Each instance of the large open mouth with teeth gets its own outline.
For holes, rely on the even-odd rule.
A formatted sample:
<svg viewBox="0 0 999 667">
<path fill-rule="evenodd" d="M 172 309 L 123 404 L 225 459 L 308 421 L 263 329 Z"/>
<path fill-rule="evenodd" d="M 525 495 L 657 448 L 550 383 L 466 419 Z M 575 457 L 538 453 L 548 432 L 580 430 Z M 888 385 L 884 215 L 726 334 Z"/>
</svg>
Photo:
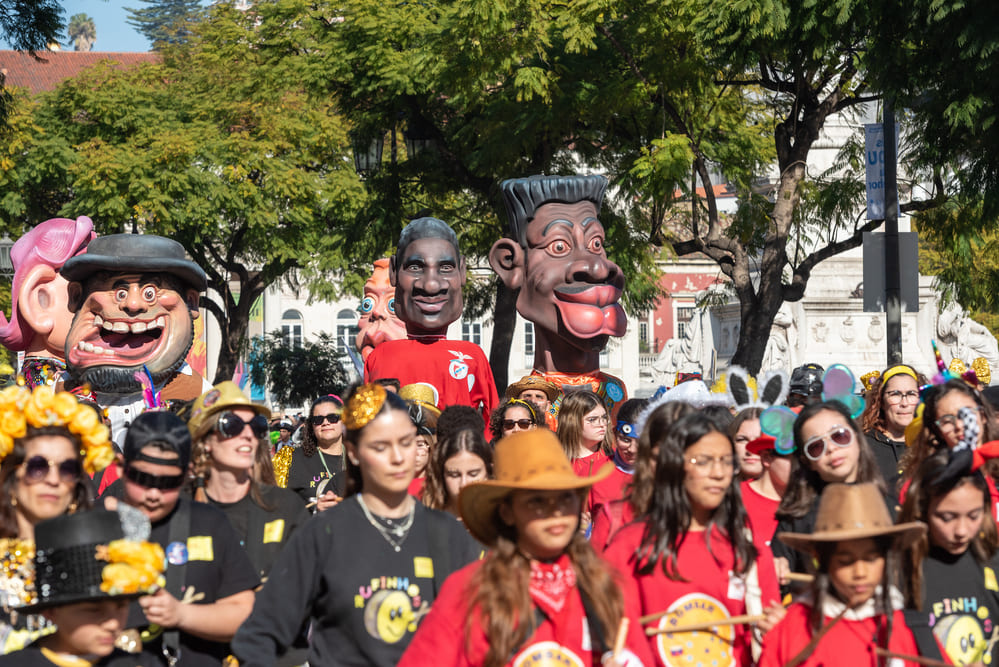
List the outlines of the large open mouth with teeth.
<svg viewBox="0 0 999 667">
<path fill-rule="evenodd" d="M 106 320 L 95 313 L 91 327 L 87 327 L 74 347 L 68 351 L 70 363 L 76 366 L 87 366 L 94 363 L 118 365 L 137 365 L 146 362 L 154 357 L 165 340 L 168 318 L 162 315 L 149 320 L 123 319 Z"/>
</svg>

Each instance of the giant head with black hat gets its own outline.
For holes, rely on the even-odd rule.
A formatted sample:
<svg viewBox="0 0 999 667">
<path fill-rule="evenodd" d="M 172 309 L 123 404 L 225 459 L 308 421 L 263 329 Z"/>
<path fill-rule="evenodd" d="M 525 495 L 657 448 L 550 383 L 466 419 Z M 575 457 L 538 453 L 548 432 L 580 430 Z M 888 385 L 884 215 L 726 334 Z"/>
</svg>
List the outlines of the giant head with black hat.
<svg viewBox="0 0 999 667">
<path fill-rule="evenodd" d="M 206 289 L 206 273 L 186 256 L 183 246 L 173 240 L 153 235 L 116 234 L 97 238 L 89 244 L 86 252 L 68 260 L 60 271 L 69 282 L 70 308 L 75 313 L 66 340 L 66 361 L 70 373 L 77 382 L 89 384 L 95 391 L 112 394 L 132 394 L 143 389 L 134 374 L 147 368 L 157 389 L 173 378 L 184 363 L 185 356 L 193 341 L 194 321 L 199 315 L 198 304 L 200 293 Z M 196 398 L 200 390 L 186 398 Z"/>
</svg>

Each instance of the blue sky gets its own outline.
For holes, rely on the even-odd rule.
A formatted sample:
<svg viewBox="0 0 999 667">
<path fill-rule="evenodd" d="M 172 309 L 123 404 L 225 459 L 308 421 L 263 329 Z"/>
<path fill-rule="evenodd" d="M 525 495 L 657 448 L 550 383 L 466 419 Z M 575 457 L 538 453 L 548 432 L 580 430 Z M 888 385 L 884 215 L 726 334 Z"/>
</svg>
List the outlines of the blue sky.
<svg viewBox="0 0 999 667">
<path fill-rule="evenodd" d="M 148 6 L 140 0 L 63 0 L 64 20 L 67 24 L 70 17 L 78 13 L 85 13 L 94 20 L 97 36 L 92 51 L 142 52 L 150 50 L 150 45 L 147 39 L 126 22 L 128 15 L 125 6 L 138 9 Z M 72 45 L 67 45 L 69 40 L 63 31 L 63 47 L 72 50 Z M 0 48 L 10 48 L 6 42 L 0 39 Z"/>
</svg>

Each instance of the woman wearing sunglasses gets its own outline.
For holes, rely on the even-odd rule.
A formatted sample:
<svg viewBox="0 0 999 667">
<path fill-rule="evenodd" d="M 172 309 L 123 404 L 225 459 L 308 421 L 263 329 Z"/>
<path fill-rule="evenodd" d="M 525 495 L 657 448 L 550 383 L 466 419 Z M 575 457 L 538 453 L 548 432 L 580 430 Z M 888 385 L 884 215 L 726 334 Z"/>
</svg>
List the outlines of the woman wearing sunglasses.
<svg viewBox="0 0 999 667">
<path fill-rule="evenodd" d="M 822 491 L 828 483 L 875 483 L 885 497 L 889 508 L 895 508 L 895 499 L 889 497 L 880 471 L 870 448 L 848 409 L 840 401 L 832 400 L 806 406 L 799 414 L 793 425 L 794 450 L 796 455 L 786 490 L 777 511 L 778 526 L 776 532 L 809 533 L 812 529 Z M 771 543 L 778 574 L 783 580 L 788 572 L 806 573 L 807 568 L 806 558 L 799 552 L 774 539 Z"/>
<path fill-rule="evenodd" d="M 112 462 L 114 456 L 107 427 L 103 425 L 92 408 L 78 403 L 76 397 L 66 393 L 53 393 L 50 387 L 42 385 L 32 391 L 16 386 L 0 391 L 0 542 L 0 562 L 3 566 L 0 576 L 0 654 L 20 649 L 39 635 L 46 622 L 42 617 L 10 614 L 9 610 L 33 601 L 33 592 L 26 584 L 34 577 L 30 567 L 33 554 L 34 526 L 41 521 L 91 507 L 88 474 L 92 474 Z"/>
<path fill-rule="evenodd" d="M 534 404 L 526 400 L 507 398 L 490 416 L 489 428 L 493 438 L 490 444 L 495 445 L 500 439 L 518 431 L 532 430 L 546 423 L 543 412 Z"/>
<path fill-rule="evenodd" d="M 266 446 L 269 410 L 264 406 L 252 403 L 235 383 L 227 381 L 218 384 L 195 401 L 188 426 L 192 435 L 192 453 L 195 500 L 215 505 L 225 513 L 240 539 L 258 574 L 265 578 L 286 540 L 309 516 L 302 500 L 294 492 L 266 483 L 268 475 L 261 470 L 259 454 Z"/>
<path fill-rule="evenodd" d="M 330 394 L 319 397 L 312 403 L 304 430 L 301 448 L 291 448 L 290 461 L 287 470 L 287 488 L 295 492 L 307 503 L 315 503 L 316 512 L 325 511 L 340 501 L 345 493 L 345 451 L 343 443 L 344 428 L 341 419 L 343 403 L 339 396 Z M 275 461 L 276 472 L 279 465 L 280 452 Z"/>
</svg>

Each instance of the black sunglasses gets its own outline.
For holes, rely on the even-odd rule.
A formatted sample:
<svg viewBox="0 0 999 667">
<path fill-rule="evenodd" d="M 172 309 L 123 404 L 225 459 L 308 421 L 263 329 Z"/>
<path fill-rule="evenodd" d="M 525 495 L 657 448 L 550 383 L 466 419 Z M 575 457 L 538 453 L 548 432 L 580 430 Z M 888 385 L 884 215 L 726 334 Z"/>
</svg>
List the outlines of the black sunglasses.
<svg viewBox="0 0 999 667">
<path fill-rule="evenodd" d="M 529 419 L 521 419 L 517 420 L 503 419 L 502 425 L 504 430 L 511 430 L 516 426 L 523 430 L 529 430 L 535 423 Z"/>
<path fill-rule="evenodd" d="M 234 437 L 242 433 L 246 425 L 250 426 L 254 434 L 258 438 L 264 438 L 268 433 L 268 423 L 265 417 L 259 414 L 255 416 L 247 422 L 237 415 L 231 412 L 224 412 L 220 414 L 216 423 L 216 431 L 228 438 Z"/>
<path fill-rule="evenodd" d="M 126 464 L 124 468 L 124 476 L 130 481 L 139 486 L 150 489 L 169 490 L 174 490 L 180 488 L 183 484 L 185 479 L 184 474 L 163 476 L 161 475 L 155 475 L 138 470 Z"/>
<path fill-rule="evenodd" d="M 80 478 L 82 471 L 82 466 L 79 460 L 75 458 L 59 462 L 51 461 L 40 455 L 31 457 L 24 462 L 24 468 L 25 478 L 32 482 L 38 482 L 46 478 L 51 468 L 56 468 L 61 481 L 68 483 L 74 482 Z"/>
<path fill-rule="evenodd" d="M 336 424 L 340 422 L 340 416 L 334 412 L 326 415 L 315 415 L 309 417 L 309 421 L 312 426 L 318 426 L 327 421 L 332 424 Z"/>
</svg>

